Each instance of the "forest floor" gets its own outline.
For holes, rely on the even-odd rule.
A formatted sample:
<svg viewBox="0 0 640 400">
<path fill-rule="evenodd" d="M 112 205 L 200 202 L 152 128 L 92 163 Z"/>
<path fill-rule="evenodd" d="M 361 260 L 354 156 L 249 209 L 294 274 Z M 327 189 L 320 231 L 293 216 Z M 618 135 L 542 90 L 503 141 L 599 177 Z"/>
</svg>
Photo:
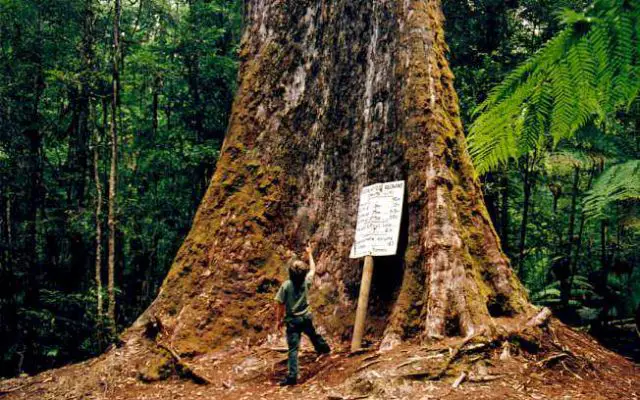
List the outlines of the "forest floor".
<svg viewBox="0 0 640 400">
<path fill-rule="evenodd" d="M 333 343 L 334 351 L 330 355 L 317 357 L 307 342 L 303 342 L 301 357 L 301 378 L 298 386 L 282 388 L 276 384 L 286 373 L 286 348 L 280 340 L 256 346 L 242 345 L 240 341 L 226 349 L 189 360 L 189 365 L 197 374 L 209 380 L 211 384 L 197 384 L 188 379 L 171 378 L 162 382 L 142 383 L 137 373 L 145 359 L 141 356 L 144 345 L 131 342 L 98 358 L 31 377 L 0 381 L 0 399 L 5 400 L 32 399 L 113 399 L 130 400 L 175 399 L 218 399 L 222 400 L 263 399 L 330 399 L 334 400 L 361 399 L 576 399 L 640 399 L 640 365 L 604 348 L 589 335 L 569 329 L 554 321 L 548 329 L 554 339 L 536 349 L 511 344 L 487 343 L 451 339 L 430 347 L 408 343 L 383 354 L 372 350 L 350 355 L 345 345 Z M 444 365 L 448 366 L 440 379 L 433 379 Z"/>
</svg>

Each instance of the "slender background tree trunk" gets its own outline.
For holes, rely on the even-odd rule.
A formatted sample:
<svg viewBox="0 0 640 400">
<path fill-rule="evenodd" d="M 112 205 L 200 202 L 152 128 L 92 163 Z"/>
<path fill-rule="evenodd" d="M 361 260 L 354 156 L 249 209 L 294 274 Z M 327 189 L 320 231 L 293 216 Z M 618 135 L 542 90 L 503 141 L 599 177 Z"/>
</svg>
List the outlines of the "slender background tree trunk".
<svg viewBox="0 0 640 400">
<path fill-rule="evenodd" d="M 115 283 L 116 253 L 117 221 L 117 185 L 118 163 L 118 129 L 117 125 L 118 117 L 119 95 L 120 84 L 119 80 L 120 46 L 120 25 L 121 4 L 120 0 L 115 0 L 113 26 L 113 75 L 112 82 L 113 96 L 111 104 L 111 123 L 110 128 L 111 150 L 111 164 L 109 178 L 109 190 L 108 194 L 109 198 L 108 221 L 109 230 L 108 251 L 108 309 L 107 314 L 112 332 L 115 334 L 116 326 L 116 306 Z"/>
<path fill-rule="evenodd" d="M 94 180 L 96 195 L 96 201 L 95 222 L 96 226 L 95 237 L 95 272 L 97 311 L 98 331 L 101 331 L 101 324 L 103 316 L 102 281 L 102 218 L 103 192 L 100 174 L 100 158 L 99 156 L 101 143 L 100 134 L 97 129 L 94 129 L 93 164 L 94 162 Z"/>
<path fill-rule="evenodd" d="M 575 241 L 574 234 L 575 229 L 576 209 L 579 189 L 580 175 L 580 168 L 576 166 L 574 169 L 574 173 L 571 197 L 571 203 L 569 213 L 569 222 L 566 246 L 566 253 L 564 256 L 563 264 L 566 271 L 561 271 L 561 283 L 560 287 L 561 291 L 561 306 L 566 309 L 568 307 L 571 294 L 571 286 L 573 279 L 573 271 L 571 267 L 573 264 L 572 258 L 573 252 L 573 245 Z"/>
<path fill-rule="evenodd" d="M 536 154 L 525 156 L 523 183 L 523 200 L 522 213 L 519 237 L 518 266 L 519 273 L 523 273 L 523 265 L 525 257 L 527 232 L 530 213 L 531 199 L 531 194 L 532 188 L 535 184 L 535 174 L 534 170 L 536 162 Z"/>
</svg>

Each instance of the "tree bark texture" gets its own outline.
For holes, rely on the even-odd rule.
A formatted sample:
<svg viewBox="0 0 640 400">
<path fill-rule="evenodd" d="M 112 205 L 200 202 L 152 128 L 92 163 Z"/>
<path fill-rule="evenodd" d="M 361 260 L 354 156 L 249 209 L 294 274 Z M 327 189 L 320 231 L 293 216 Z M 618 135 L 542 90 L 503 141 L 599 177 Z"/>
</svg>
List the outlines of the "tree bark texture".
<svg viewBox="0 0 640 400">
<path fill-rule="evenodd" d="M 253 0 L 247 2 L 246 29 L 242 41 L 239 89 L 217 168 L 190 230 L 156 299 L 136 325 L 158 316 L 172 331 L 171 341 L 179 352 L 192 354 L 208 350 L 239 336 L 259 338 L 271 317 L 270 304 L 281 280 L 286 279 L 285 264 L 292 253 L 300 253 L 309 239 L 318 249 L 316 284 L 311 300 L 318 323 L 335 335 L 348 338 L 351 333 L 363 261 L 347 258 L 354 236 L 359 192 L 363 186 L 377 182 L 407 180 L 406 202 L 398 256 L 376 258 L 366 336 L 381 340 L 384 349 L 410 337 L 437 338 L 495 331 L 514 318 L 531 310 L 524 290 L 511 269 L 489 217 L 466 147 L 451 72 L 447 63 L 440 1 L 431 0 L 395 0 L 275 1 Z"/>
</svg>

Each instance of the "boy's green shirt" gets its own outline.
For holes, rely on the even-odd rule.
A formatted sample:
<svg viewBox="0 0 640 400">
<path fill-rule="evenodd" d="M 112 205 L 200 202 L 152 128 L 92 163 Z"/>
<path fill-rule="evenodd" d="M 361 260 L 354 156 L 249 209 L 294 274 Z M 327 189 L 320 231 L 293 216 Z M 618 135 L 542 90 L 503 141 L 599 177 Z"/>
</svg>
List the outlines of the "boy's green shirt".
<svg viewBox="0 0 640 400">
<path fill-rule="evenodd" d="M 294 318 L 304 316 L 310 313 L 310 307 L 308 301 L 308 292 L 311 285 L 313 276 L 311 274 L 307 274 L 303 284 L 297 288 L 294 285 L 291 280 L 288 280 L 283 283 L 279 289 L 275 297 L 275 300 L 282 304 L 285 304 L 286 310 L 285 321 L 289 321 Z"/>
</svg>

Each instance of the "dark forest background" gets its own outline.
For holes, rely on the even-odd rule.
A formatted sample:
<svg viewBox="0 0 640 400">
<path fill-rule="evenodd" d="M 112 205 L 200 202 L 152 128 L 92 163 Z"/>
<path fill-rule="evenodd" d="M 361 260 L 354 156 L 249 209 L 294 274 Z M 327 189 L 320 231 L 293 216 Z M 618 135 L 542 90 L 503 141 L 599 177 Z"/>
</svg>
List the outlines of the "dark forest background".
<svg viewBox="0 0 640 400">
<path fill-rule="evenodd" d="M 0 0 L 0 377 L 34 372 L 90 357 L 103 351 L 153 300 L 186 233 L 212 173 L 224 135 L 236 85 L 238 48 L 241 38 L 243 1 L 229 0 Z M 628 200 L 607 205 L 606 211 L 591 219 L 584 211 L 585 201 L 596 189 L 639 178 L 637 169 L 612 172 L 609 166 L 640 158 L 640 107 L 634 104 L 611 116 L 615 129 L 605 135 L 586 132 L 553 146 L 541 146 L 483 174 L 485 198 L 504 248 L 535 303 L 550 305 L 567 322 L 597 330 L 614 321 L 631 317 L 640 300 L 639 243 L 640 222 L 636 204 Z M 474 111 L 496 85 L 564 28 L 558 13 L 564 9 L 584 10 L 590 1 L 505 0 L 445 0 L 446 29 L 465 126 L 477 117 Z"/>
</svg>

